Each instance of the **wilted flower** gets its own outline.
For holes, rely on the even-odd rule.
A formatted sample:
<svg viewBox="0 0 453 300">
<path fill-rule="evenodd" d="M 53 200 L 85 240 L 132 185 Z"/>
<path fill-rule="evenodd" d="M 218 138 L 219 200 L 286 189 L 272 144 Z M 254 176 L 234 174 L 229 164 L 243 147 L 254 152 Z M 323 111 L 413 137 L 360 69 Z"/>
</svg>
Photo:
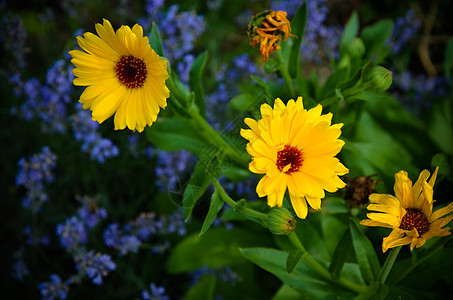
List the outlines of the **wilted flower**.
<svg viewBox="0 0 453 300">
<path fill-rule="evenodd" d="M 280 40 L 286 41 L 290 35 L 291 36 L 296 37 L 291 32 L 290 22 L 286 17 L 287 13 L 283 11 L 274 11 L 268 10 L 258 14 L 252 18 L 252 20 L 249 25 L 249 31 L 250 45 L 254 47 L 259 46 L 262 59 L 262 61 L 268 61 L 269 55 L 282 48 L 279 44 Z"/>
</svg>

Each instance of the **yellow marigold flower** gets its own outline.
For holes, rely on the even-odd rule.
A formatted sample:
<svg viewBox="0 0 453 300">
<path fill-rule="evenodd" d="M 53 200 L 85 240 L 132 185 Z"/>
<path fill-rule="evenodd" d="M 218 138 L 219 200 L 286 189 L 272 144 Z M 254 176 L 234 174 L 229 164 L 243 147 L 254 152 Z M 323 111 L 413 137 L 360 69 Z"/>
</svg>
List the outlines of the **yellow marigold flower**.
<svg viewBox="0 0 453 300">
<path fill-rule="evenodd" d="M 403 170 L 395 174 L 395 183 L 394 188 L 395 196 L 384 194 L 371 194 L 369 200 L 373 203 L 367 206 L 368 210 L 377 212 L 367 213 L 368 219 L 362 220 L 360 224 L 370 226 L 388 227 L 393 229 L 389 236 L 383 239 L 382 250 L 384 252 L 391 248 L 403 245 L 410 244 L 411 250 L 415 247 L 420 247 L 424 245 L 427 240 L 435 236 L 446 236 L 451 234 L 448 227 L 442 228 L 453 219 L 453 215 L 441 218 L 453 211 L 453 203 L 443 208 L 433 211 L 433 187 L 437 176 L 438 166 L 431 178 L 427 181 L 430 175 L 430 171 L 426 170 L 421 172 L 416 182 L 412 187 L 412 182 L 408 177 L 407 172 Z"/>
<path fill-rule="evenodd" d="M 169 96 L 169 91 L 165 84 L 165 80 L 169 77 L 167 70 L 167 61 L 159 56 L 150 46 L 148 37 L 144 37 L 142 27 L 136 23 L 132 28 L 123 25 L 115 33 L 109 21 L 104 19 L 103 25 L 99 24 L 94 25 L 98 36 L 90 32 L 84 33 L 83 37 L 77 37 L 78 44 L 85 51 L 75 50 L 69 52 L 73 58 L 71 62 L 77 67 L 72 71 L 76 77 L 73 81 L 74 85 L 87 86 L 80 97 L 79 102 L 83 103 L 83 108 L 92 110 L 92 119 L 101 123 L 114 114 L 115 131 L 127 127 L 132 130 L 143 131 L 146 125 L 151 125 L 156 119 L 161 107 L 166 108 L 166 100 Z"/>
<path fill-rule="evenodd" d="M 254 47 L 259 46 L 262 61 L 267 61 L 270 54 L 282 48 L 279 44 L 280 40 L 286 41 L 289 36 L 296 36 L 291 34 L 291 29 L 289 20 L 286 17 L 287 13 L 283 11 L 272 11 L 268 10 L 254 16 L 249 25 L 249 29 L 250 45 Z"/>
<path fill-rule="evenodd" d="M 313 208 L 317 210 L 321 209 L 321 200 L 325 195 L 325 191 L 334 192 L 346 185 L 338 176 L 348 173 L 348 169 L 333 156 L 339 153 L 345 142 L 338 139 L 341 133 L 342 124 L 331 125 L 332 113 L 321 115 L 322 109 L 321 104 L 307 111 L 303 106 L 302 97 L 298 97 L 297 101 L 289 100 L 286 106 L 278 97 L 275 101 L 273 110 L 268 104 L 261 105 L 261 119 L 257 121 L 249 118 L 243 120 L 251 129 L 241 129 L 241 135 L 248 140 L 247 151 L 252 157 L 249 167 L 250 171 L 259 174 L 265 174 L 259 182 L 256 188 L 257 194 L 261 197 L 267 196 L 267 202 L 270 207 L 281 206 L 287 187 L 293 208 L 299 218 L 306 218 L 308 211 L 307 202 Z"/>
</svg>

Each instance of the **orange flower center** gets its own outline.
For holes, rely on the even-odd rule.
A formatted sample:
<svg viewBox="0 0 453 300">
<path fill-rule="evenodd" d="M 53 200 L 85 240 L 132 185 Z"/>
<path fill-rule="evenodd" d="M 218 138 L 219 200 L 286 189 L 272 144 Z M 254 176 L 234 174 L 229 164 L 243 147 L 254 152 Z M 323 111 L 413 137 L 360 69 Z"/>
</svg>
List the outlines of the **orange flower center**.
<svg viewBox="0 0 453 300">
<path fill-rule="evenodd" d="M 283 149 L 277 152 L 277 159 L 276 164 L 279 171 L 289 174 L 298 171 L 302 165 L 303 161 L 303 156 L 301 151 L 295 147 L 289 145 L 285 145 Z"/>
<path fill-rule="evenodd" d="M 416 228 L 419 235 L 421 236 L 427 232 L 429 231 L 430 227 L 429 221 L 425 215 L 421 210 L 412 208 L 407 210 L 401 222 L 401 224 L 399 228 L 405 230 L 412 230 Z"/>
<path fill-rule="evenodd" d="M 143 86 L 144 83 L 147 77 L 147 72 L 146 65 L 143 60 L 137 58 L 133 56 L 129 55 L 130 56 L 122 56 L 120 60 L 116 63 L 115 69 L 117 77 L 122 84 L 129 88 L 135 88 Z"/>
</svg>

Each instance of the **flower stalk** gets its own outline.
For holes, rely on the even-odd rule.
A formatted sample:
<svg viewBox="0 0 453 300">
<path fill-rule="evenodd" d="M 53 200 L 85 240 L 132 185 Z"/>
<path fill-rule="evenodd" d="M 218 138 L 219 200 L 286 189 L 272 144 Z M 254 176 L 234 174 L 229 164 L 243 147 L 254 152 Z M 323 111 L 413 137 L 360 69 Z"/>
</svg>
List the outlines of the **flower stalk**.
<svg viewBox="0 0 453 300">
<path fill-rule="evenodd" d="M 279 70 L 285 82 L 290 93 L 291 97 L 295 98 L 296 96 L 291 77 L 285 63 L 282 55 L 281 50 L 277 50 L 279 51 L 276 51 L 277 57 L 280 62 L 280 65 Z"/>
<path fill-rule="evenodd" d="M 360 293 L 365 290 L 366 286 L 357 284 L 350 281 L 342 277 L 336 278 L 328 271 L 328 269 L 323 266 L 312 257 L 306 250 L 295 232 L 293 232 L 287 236 L 295 248 L 304 252 L 302 259 L 316 272 L 321 276 L 330 281 L 342 287 L 355 292 Z"/>
<path fill-rule="evenodd" d="M 384 284 L 389 274 L 398 255 L 402 247 L 403 246 L 399 246 L 392 249 L 385 262 L 379 274 L 377 279 L 379 283 Z"/>
</svg>

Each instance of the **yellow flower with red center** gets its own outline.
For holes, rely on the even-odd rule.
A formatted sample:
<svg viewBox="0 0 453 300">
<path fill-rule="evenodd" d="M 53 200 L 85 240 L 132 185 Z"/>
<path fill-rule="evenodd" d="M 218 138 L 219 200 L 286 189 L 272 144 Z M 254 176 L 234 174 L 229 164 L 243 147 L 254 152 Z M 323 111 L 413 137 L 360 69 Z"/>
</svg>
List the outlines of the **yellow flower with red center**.
<svg viewBox="0 0 453 300">
<path fill-rule="evenodd" d="M 114 114 L 115 130 L 127 128 L 143 132 L 145 125 L 151 125 L 156 119 L 161 107 L 165 108 L 167 104 L 166 100 L 169 96 L 169 91 L 165 84 L 165 80 L 169 77 L 167 70 L 167 61 L 159 56 L 150 46 L 148 37 L 144 37 L 142 27 L 136 23 L 132 28 L 123 25 L 115 33 L 109 21 L 104 19 L 103 25 L 99 24 L 95 26 L 98 36 L 90 32 L 84 33 L 83 37 L 77 37 L 78 42 L 83 51 L 75 50 L 68 52 L 74 58 L 70 61 L 77 67 L 72 71 L 76 77 L 73 82 L 76 86 L 87 86 L 81 95 L 79 101 L 83 104 L 83 108 L 92 110 L 92 119 L 101 123 Z"/>
<path fill-rule="evenodd" d="M 445 216 L 453 211 L 453 203 L 446 206 L 433 212 L 433 187 L 437 176 L 438 166 L 429 180 L 430 172 L 426 170 L 421 172 L 416 182 L 412 187 L 412 182 L 408 177 L 407 172 L 403 170 L 395 174 L 395 183 L 394 188 L 395 196 L 384 194 L 372 194 L 369 199 L 372 204 L 368 205 L 368 210 L 377 212 L 367 213 L 368 219 L 362 220 L 360 224 L 370 226 L 388 227 L 393 229 L 389 236 L 383 239 L 382 250 L 384 252 L 391 248 L 403 245 L 410 244 L 411 250 L 423 246 L 427 240 L 435 236 L 440 237 L 450 235 L 450 227 L 442 228 L 453 219 L 453 215 Z"/>
<path fill-rule="evenodd" d="M 321 115 L 322 109 L 321 104 L 309 110 L 304 109 L 301 96 L 296 101 L 290 99 L 286 106 L 278 97 L 274 103 L 274 109 L 267 104 L 261 105 L 261 119 L 257 121 L 250 118 L 243 120 L 251 129 L 241 129 L 241 135 L 248 140 L 247 151 L 252 157 L 249 167 L 250 171 L 259 174 L 265 174 L 259 182 L 256 188 L 257 194 L 261 197 L 267 196 L 267 202 L 270 207 L 282 206 L 284 194 L 288 188 L 292 205 L 299 218 L 306 218 L 308 211 L 307 201 L 312 208 L 317 210 L 321 209 L 321 199 L 325 197 L 325 191 L 334 192 L 346 185 L 338 176 L 348 173 L 348 169 L 334 156 L 339 153 L 345 142 L 337 138 L 341 135 L 342 124 L 331 125 L 332 113 Z"/>
<path fill-rule="evenodd" d="M 269 55 L 282 48 L 279 44 L 280 40 L 286 41 L 290 35 L 291 36 L 296 37 L 291 32 L 290 22 L 286 17 L 287 13 L 283 11 L 264 11 L 254 17 L 249 25 L 249 29 L 250 45 L 254 47 L 259 46 L 262 61 L 266 61 L 269 59 Z"/>
</svg>

